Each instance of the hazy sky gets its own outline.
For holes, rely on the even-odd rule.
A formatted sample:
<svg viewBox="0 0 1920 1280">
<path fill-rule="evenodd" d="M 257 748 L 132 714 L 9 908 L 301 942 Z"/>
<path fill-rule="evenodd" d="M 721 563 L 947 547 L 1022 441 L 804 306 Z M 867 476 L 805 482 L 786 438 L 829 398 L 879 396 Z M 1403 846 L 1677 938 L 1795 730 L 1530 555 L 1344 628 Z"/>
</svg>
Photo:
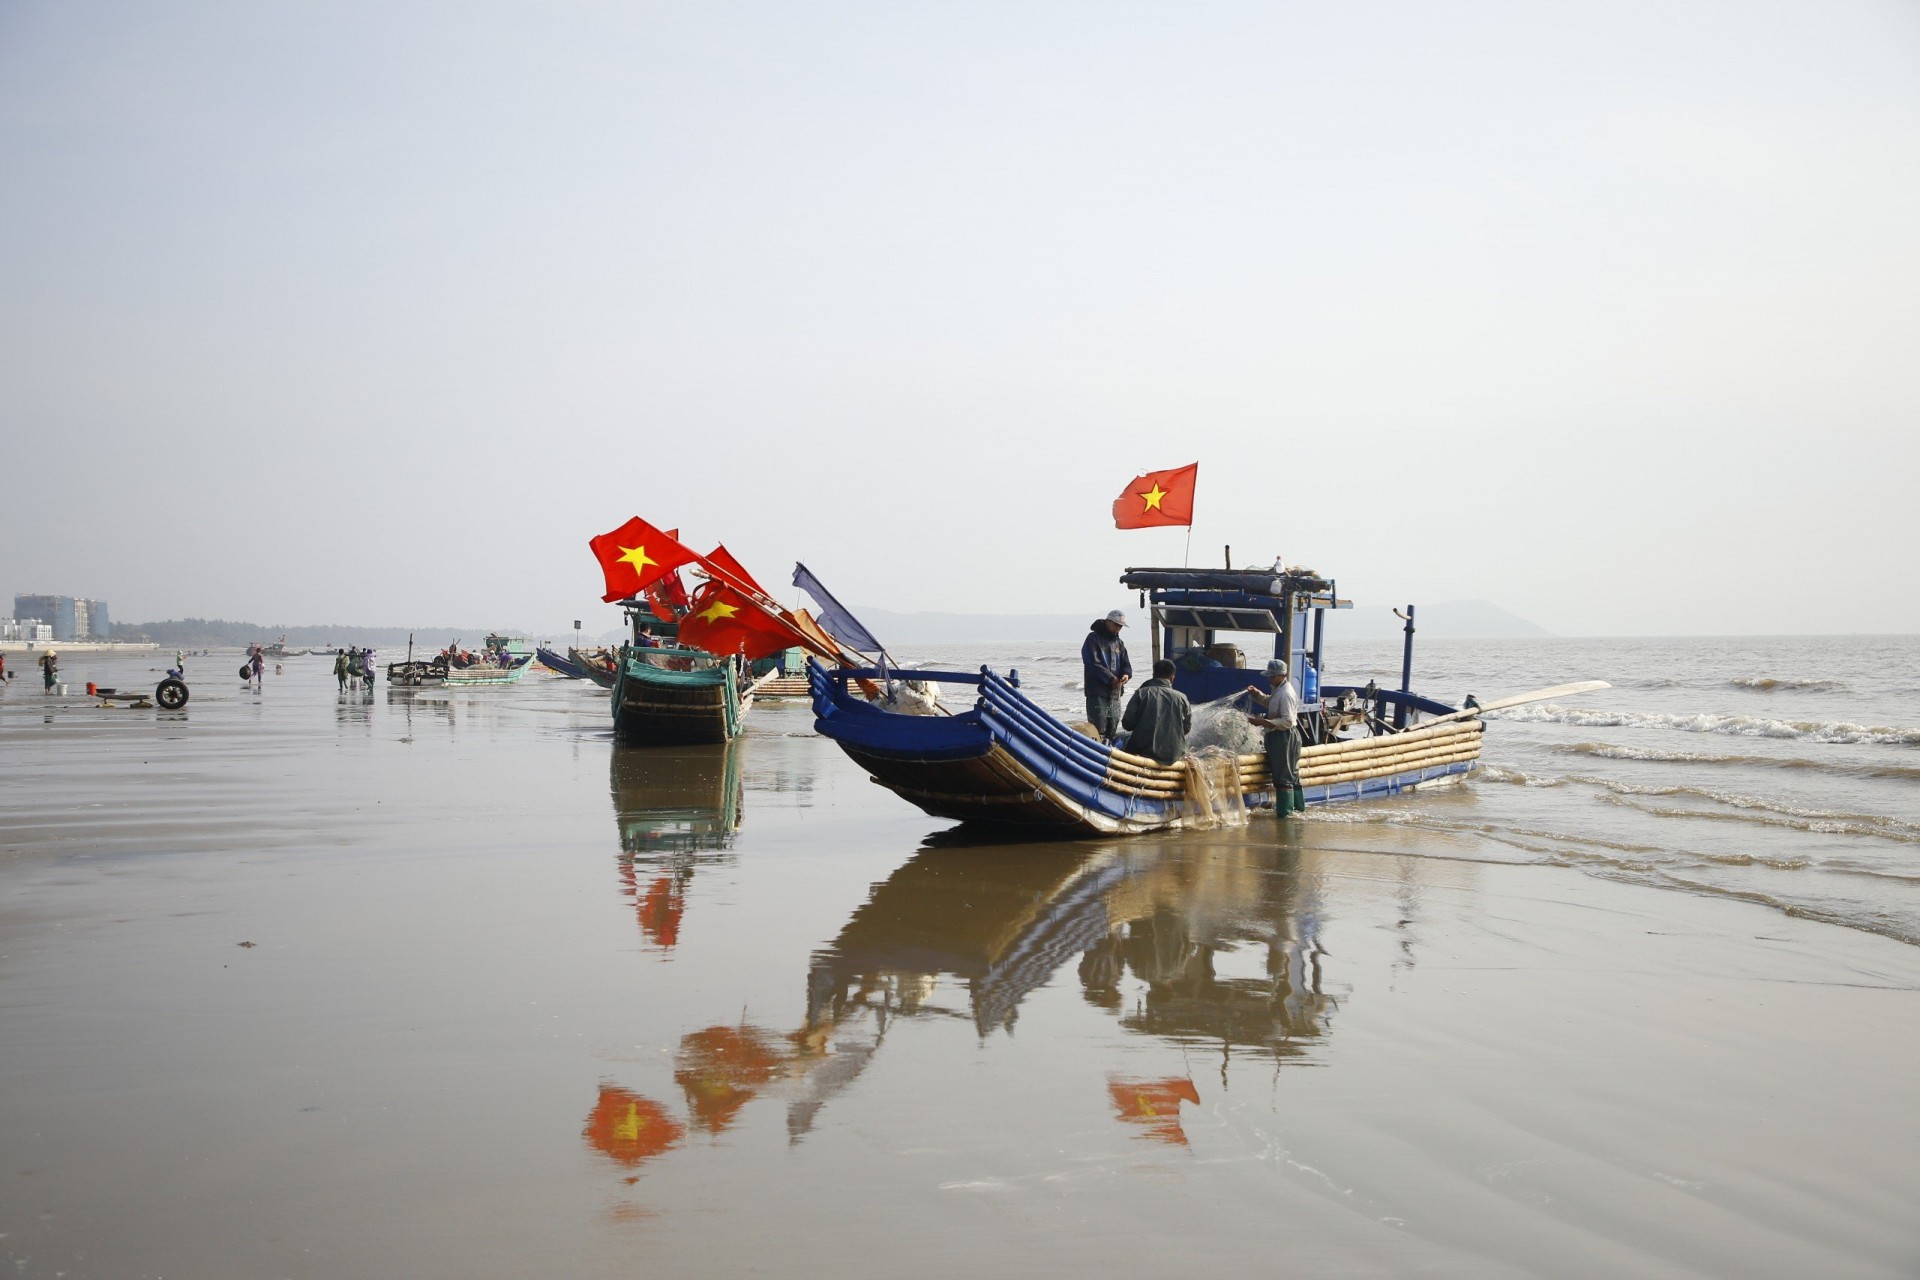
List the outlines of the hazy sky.
<svg viewBox="0 0 1920 1280">
<path fill-rule="evenodd" d="M 28 589 L 105 597 L 119 620 L 199 615 L 297 623 L 612 625 L 585 540 L 635 514 L 729 546 L 770 585 L 802 558 L 846 600 L 905 610 L 1092 612 L 1126 602 L 1113 580 L 1124 565 L 1181 562 L 1182 531 L 1115 532 L 1107 508 L 1136 471 L 1201 461 L 1193 556 L 1311 564 L 1366 604 L 1486 597 L 1563 634 L 1920 629 L 1911 558 L 1920 547 L 1920 4 L 1882 3 L 935 4 L 109 3 L 0 0 L 0 600 Z"/>
</svg>

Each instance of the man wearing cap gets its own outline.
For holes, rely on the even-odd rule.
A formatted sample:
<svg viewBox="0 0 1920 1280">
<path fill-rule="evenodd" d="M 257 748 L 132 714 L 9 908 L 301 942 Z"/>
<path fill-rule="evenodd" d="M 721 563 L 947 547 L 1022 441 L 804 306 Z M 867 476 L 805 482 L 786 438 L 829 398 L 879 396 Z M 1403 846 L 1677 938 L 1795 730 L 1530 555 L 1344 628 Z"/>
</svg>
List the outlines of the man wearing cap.
<svg viewBox="0 0 1920 1280">
<path fill-rule="evenodd" d="M 1302 702 L 1290 683 L 1288 663 L 1274 658 L 1265 666 L 1270 692 L 1250 685 L 1246 693 L 1266 697 L 1266 715 L 1249 715 L 1251 722 L 1266 729 L 1265 746 L 1274 788 L 1274 809 L 1277 817 L 1304 811 L 1304 798 L 1299 776 L 1301 741 L 1297 724 Z"/>
<path fill-rule="evenodd" d="M 1127 621 L 1124 612 L 1115 610 L 1090 625 L 1090 633 L 1082 646 L 1083 676 L 1087 717 L 1103 741 L 1111 744 L 1118 732 L 1121 702 L 1126 684 L 1132 674 L 1130 659 L 1120 633 Z"/>
</svg>

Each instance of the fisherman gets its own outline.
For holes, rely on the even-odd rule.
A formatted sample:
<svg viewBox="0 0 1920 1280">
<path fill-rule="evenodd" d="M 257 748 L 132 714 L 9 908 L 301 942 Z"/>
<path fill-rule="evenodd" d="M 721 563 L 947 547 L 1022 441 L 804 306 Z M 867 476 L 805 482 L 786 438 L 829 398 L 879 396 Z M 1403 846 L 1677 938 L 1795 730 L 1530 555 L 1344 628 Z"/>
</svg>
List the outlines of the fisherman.
<svg viewBox="0 0 1920 1280">
<path fill-rule="evenodd" d="M 1251 722 L 1266 729 L 1265 747 L 1274 788 L 1274 809 L 1277 817 L 1304 811 L 1304 797 L 1299 774 L 1301 742 L 1298 725 L 1301 702 L 1289 679 L 1289 665 L 1277 658 L 1267 662 L 1266 673 L 1271 692 L 1250 685 L 1245 692 L 1257 696 L 1266 696 L 1266 715 L 1249 714 Z"/>
<path fill-rule="evenodd" d="M 334 671 L 340 691 L 345 693 L 350 665 L 344 649 L 337 649 Z"/>
<path fill-rule="evenodd" d="M 1134 754 L 1148 756 L 1165 765 L 1174 764 L 1185 755 L 1187 736 L 1191 728 L 1191 708 L 1187 696 L 1173 688 L 1172 681 L 1176 668 L 1173 662 L 1163 659 L 1153 663 L 1152 677 L 1134 693 L 1125 710 L 1123 725 L 1129 732 L 1126 749 Z"/>
<path fill-rule="evenodd" d="M 49 650 L 38 660 L 43 672 L 43 677 L 45 692 L 51 693 L 56 683 L 58 667 L 57 651 Z"/>
<path fill-rule="evenodd" d="M 1130 659 L 1120 634 L 1126 623 L 1124 611 L 1114 610 L 1103 618 L 1092 623 L 1082 647 L 1083 677 L 1087 716 L 1099 737 L 1111 744 L 1119 731 L 1120 702 L 1132 673 Z"/>
</svg>

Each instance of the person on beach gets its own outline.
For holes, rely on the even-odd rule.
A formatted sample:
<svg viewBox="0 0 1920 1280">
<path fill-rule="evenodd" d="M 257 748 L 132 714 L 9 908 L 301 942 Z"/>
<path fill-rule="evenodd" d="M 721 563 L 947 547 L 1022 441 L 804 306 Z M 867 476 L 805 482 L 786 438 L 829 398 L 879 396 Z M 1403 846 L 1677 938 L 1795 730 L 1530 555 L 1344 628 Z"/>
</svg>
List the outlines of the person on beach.
<svg viewBox="0 0 1920 1280">
<path fill-rule="evenodd" d="M 4 653 L 0 653 L 0 684 L 3 684 L 9 677 L 6 671 L 5 658 Z"/>
<path fill-rule="evenodd" d="M 1130 659 L 1120 634 L 1127 622 L 1124 612 L 1115 610 L 1090 625 L 1089 634 L 1082 645 L 1083 677 L 1087 717 L 1102 741 L 1112 743 L 1119 729 L 1120 701 L 1132 674 Z"/>
<path fill-rule="evenodd" d="M 256 643 L 252 648 L 250 661 L 252 682 L 257 687 L 262 684 L 264 672 L 264 654 L 262 648 Z"/>
<path fill-rule="evenodd" d="M 1301 702 L 1290 681 L 1288 663 L 1274 658 L 1265 666 L 1270 693 L 1250 684 L 1245 693 L 1266 697 L 1266 715 L 1249 714 L 1251 722 L 1266 729 L 1265 747 L 1274 788 L 1274 809 L 1277 816 L 1304 812 L 1304 797 L 1299 776 L 1301 741 L 1297 724 Z"/>
<path fill-rule="evenodd" d="M 47 693 L 52 693 L 57 680 L 58 660 L 56 651 L 50 650 L 39 659 L 43 674 L 44 688 Z"/>
<path fill-rule="evenodd" d="M 362 661 L 365 674 L 366 687 L 370 694 L 374 686 L 375 672 L 375 662 L 374 651 L 369 647 L 363 651 Z"/>
<path fill-rule="evenodd" d="M 344 649 L 338 649 L 334 669 L 340 692 L 345 693 L 349 671 L 349 663 Z"/>
<path fill-rule="evenodd" d="M 1191 727 L 1191 708 L 1188 698 L 1171 686 L 1176 666 L 1170 661 L 1163 659 L 1153 663 L 1152 678 L 1135 691 L 1126 708 L 1122 724 L 1129 732 L 1127 750 L 1134 754 L 1148 756 L 1165 765 L 1171 765 L 1183 758 L 1186 752 L 1186 740 Z"/>
</svg>

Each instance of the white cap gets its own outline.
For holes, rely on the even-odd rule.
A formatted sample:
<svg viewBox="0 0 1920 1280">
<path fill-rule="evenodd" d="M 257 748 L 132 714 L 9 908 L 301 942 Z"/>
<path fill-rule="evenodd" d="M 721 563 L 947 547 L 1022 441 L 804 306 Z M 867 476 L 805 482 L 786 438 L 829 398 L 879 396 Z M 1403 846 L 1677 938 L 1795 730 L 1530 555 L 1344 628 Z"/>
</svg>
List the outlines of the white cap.
<svg viewBox="0 0 1920 1280">
<path fill-rule="evenodd" d="M 1125 613 L 1120 610 L 1112 610 L 1106 616 L 1106 620 L 1113 623 L 1118 626 L 1124 627 L 1127 623 L 1127 619 Z"/>
<path fill-rule="evenodd" d="M 1285 661 L 1278 659 L 1268 660 L 1265 670 L 1268 675 L 1289 675 L 1289 666 Z"/>
</svg>

